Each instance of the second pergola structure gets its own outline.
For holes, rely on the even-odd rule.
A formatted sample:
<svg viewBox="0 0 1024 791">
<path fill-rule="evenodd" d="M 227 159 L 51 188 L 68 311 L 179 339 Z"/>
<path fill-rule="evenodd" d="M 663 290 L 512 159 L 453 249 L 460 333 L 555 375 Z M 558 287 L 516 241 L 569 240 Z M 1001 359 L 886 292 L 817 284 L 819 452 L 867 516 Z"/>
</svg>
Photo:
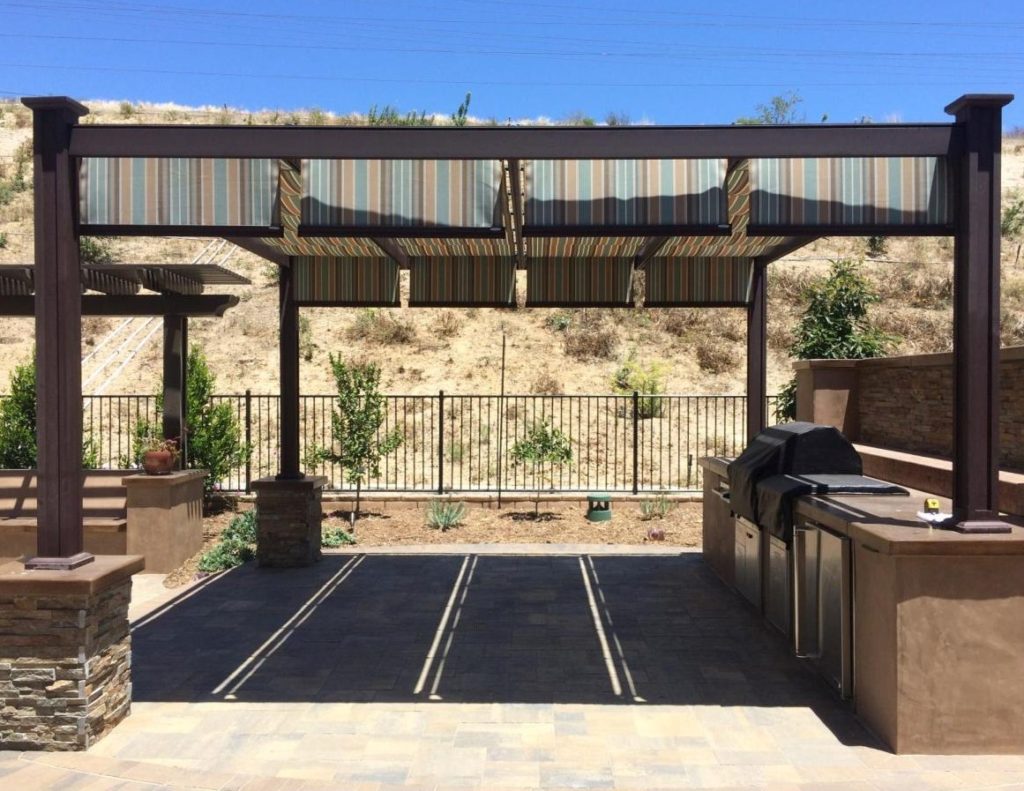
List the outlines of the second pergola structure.
<svg viewBox="0 0 1024 791">
<path fill-rule="evenodd" d="M 299 308 L 303 306 L 398 306 L 399 269 L 410 270 L 410 306 L 514 306 L 516 269 L 527 270 L 526 306 L 631 307 L 638 301 L 636 272 L 644 271 L 642 304 L 663 307 L 743 307 L 748 312 L 747 433 L 751 437 L 766 425 L 765 277 L 768 264 L 820 236 L 943 235 L 955 238 L 955 403 L 954 504 L 960 530 L 985 530 L 997 521 L 998 427 L 999 230 L 1001 109 L 1012 96 L 967 94 L 946 108 L 956 121 L 938 124 L 568 128 L 546 127 L 380 128 L 79 125 L 86 108 L 62 96 L 25 99 L 34 112 L 36 230 L 35 303 L 39 373 L 39 470 L 41 562 L 69 567 L 84 562 L 80 509 L 81 386 L 78 376 L 82 306 L 78 235 L 188 235 L 226 238 L 280 266 L 281 453 L 279 474 L 256 485 L 261 502 L 261 562 L 297 566 L 319 557 L 319 490 L 324 481 L 303 476 L 299 440 Z"/>
</svg>

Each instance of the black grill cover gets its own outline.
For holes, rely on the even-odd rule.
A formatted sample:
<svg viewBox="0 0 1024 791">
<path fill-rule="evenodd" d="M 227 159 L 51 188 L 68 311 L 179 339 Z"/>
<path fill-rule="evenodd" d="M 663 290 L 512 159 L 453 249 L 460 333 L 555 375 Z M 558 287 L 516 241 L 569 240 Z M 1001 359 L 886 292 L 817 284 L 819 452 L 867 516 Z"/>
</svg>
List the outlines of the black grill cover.
<svg viewBox="0 0 1024 791">
<path fill-rule="evenodd" d="M 861 494 L 884 495 L 909 495 L 908 491 L 900 486 L 861 475 L 840 474 L 792 475 L 788 474 L 771 476 L 763 479 L 757 484 L 757 501 L 760 526 L 768 530 L 770 534 L 781 539 L 788 545 L 792 542 L 793 513 L 793 502 L 796 497 L 811 494 Z"/>
<path fill-rule="evenodd" d="M 844 474 L 861 475 L 863 471 L 861 459 L 851 443 L 835 427 L 803 422 L 792 422 L 771 427 L 757 434 L 740 456 L 728 465 L 731 504 L 733 511 L 757 524 L 761 523 L 758 512 L 757 483 L 768 476 L 786 474 Z"/>
</svg>

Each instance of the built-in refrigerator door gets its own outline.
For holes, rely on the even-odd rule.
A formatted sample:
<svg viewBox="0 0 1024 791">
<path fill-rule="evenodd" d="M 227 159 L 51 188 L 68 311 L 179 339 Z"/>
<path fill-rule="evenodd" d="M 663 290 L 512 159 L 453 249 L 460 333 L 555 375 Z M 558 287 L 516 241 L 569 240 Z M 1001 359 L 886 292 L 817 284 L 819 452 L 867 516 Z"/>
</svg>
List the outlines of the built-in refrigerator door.
<svg viewBox="0 0 1024 791">
<path fill-rule="evenodd" d="M 817 660 L 820 670 L 828 681 L 839 691 L 842 697 L 849 697 L 852 692 L 852 606 L 851 583 L 852 572 L 850 540 L 821 528 L 819 535 L 818 591 L 819 605 L 818 633 L 819 637 L 819 654 Z"/>
</svg>

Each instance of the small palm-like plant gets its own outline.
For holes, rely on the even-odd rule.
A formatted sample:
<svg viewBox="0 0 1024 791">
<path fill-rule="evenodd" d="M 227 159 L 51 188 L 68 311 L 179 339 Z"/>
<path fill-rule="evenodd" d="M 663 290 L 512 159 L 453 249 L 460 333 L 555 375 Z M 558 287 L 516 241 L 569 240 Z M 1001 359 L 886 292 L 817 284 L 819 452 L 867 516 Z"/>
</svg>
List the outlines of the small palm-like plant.
<svg viewBox="0 0 1024 791">
<path fill-rule="evenodd" d="M 458 526 L 464 521 L 466 509 L 464 503 L 437 499 L 430 501 L 427 510 L 427 525 L 442 532 Z"/>
</svg>

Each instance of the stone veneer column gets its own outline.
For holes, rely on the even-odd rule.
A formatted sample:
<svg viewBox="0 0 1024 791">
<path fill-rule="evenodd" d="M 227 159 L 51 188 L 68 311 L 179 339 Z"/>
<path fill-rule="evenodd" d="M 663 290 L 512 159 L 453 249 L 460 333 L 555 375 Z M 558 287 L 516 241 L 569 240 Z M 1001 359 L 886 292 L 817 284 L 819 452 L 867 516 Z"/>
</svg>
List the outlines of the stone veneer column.
<svg viewBox="0 0 1024 791">
<path fill-rule="evenodd" d="M 128 612 L 132 574 L 143 568 L 141 556 L 97 556 L 94 562 L 71 571 L 25 570 L 21 563 L 12 563 L 0 569 L 0 750 L 85 750 L 129 715 L 131 697 L 131 657 Z"/>
<path fill-rule="evenodd" d="M 299 567 L 311 565 L 321 559 L 322 510 L 321 505 L 322 491 L 328 480 L 323 476 L 307 476 L 297 479 L 264 478 L 253 482 L 252 487 L 256 493 L 257 514 L 257 563 L 264 567 Z"/>
</svg>

